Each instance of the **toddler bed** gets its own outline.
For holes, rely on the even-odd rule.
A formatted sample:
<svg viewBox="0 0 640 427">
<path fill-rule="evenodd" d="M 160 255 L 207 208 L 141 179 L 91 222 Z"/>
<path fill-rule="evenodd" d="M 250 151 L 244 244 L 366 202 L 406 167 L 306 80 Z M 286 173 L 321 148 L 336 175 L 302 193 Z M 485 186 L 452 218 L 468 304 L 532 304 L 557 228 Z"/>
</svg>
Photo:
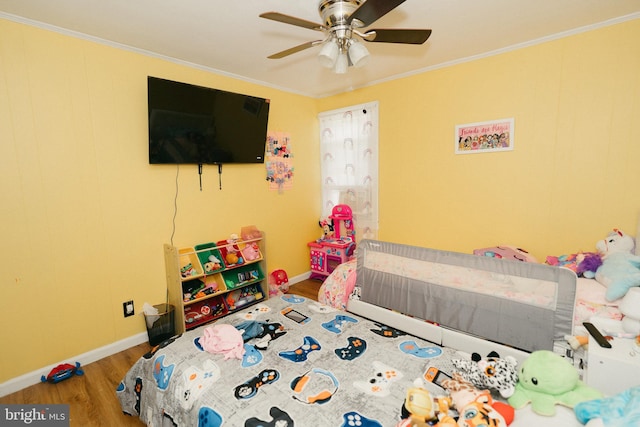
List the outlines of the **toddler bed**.
<svg viewBox="0 0 640 427">
<path fill-rule="evenodd" d="M 121 381 L 117 393 L 124 413 L 138 417 L 148 425 L 211 426 L 395 426 L 400 420 L 407 391 L 419 380 L 434 397 L 444 395 L 444 389 L 424 379 L 430 366 L 451 373 L 453 358 L 460 357 L 456 350 L 486 354 L 496 350 L 502 357 L 513 356 L 521 363 L 533 349 L 551 349 L 571 331 L 577 279 L 572 272 L 547 266 L 500 260 L 375 241 L 362 241 L 358 249 L 355 287 L 360 290 L 361 300 L 349 300 L 347 312 L 294 295 L 276 297 L 169 340 L 138 360 Z M 224 324 L 245 330 L 244 353 L 212 353 L 204 350 L 202 342 L 206 328 L 222 328 Z M 579 426 L 571 409 L 559 407 L 555 417 L 540 417 L 526 407 L 516 411 L 513 427 L 535 425 Z"/>
</svg>

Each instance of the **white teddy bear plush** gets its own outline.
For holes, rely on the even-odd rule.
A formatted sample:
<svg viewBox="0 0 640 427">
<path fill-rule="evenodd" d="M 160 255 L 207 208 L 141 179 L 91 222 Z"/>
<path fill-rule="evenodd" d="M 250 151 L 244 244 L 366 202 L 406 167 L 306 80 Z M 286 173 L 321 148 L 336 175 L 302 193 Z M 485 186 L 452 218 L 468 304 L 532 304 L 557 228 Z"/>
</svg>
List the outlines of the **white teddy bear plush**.
<svg viewBox="0 0 640 427">
<path fill-rule="evenodd" d="M 609 301 L 614 301 L 624 296 L 631 287 L 640 286 L 640 256 L 632 255 L 635 245 L 634 238 L 615 228 L 606 238 L 597 242 L 596 249 L 603 255 L 603 263 L 596 272 L 595 279 L 600 283 L 607 287 L 605 298 Z"/>
</svg>

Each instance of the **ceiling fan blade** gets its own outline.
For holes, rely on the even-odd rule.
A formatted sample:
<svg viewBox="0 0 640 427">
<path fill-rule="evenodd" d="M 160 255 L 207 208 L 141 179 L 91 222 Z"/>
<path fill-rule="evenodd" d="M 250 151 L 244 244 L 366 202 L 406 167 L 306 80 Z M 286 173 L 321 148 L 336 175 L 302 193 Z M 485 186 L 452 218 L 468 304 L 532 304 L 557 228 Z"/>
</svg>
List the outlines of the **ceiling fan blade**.
<svg viewBox="0 0 640 427">
<path fill-rule="evenodd" d="M 317 41 L 312 41 L 304 43 L 299 45 L 268 56 L 268 59 L 279 59 L 290 55 L 298 52 L 312 47 L 323 42 L 322 40 L 315 40 Z"/>
<path fill-rule="evenodd" d="M 371 25 L 373 23 L 404 2 L 406 0 L 366 0 L 349 16 L 348 21 L 350 23 L 355 20 L 362 22 L 364 27 Z"/>
<path fill-rule="evenodd" d="M 365 41 L 372 42 L 395 43 L 410 44 L 423 44 L 430 36 L 433 30 L 427 29 L 375 29 L 365 32 L 363 38 Z"/>
<path fill-rule="evenodd" d="M 269 19 L 275 21 L 297 26 L 309 29 L 315 30 L 322 31 L 326 29 L 323 25 L 291 16 L 283 14 L 276 12 L 267 12 L 259 15 L 262 18 Z"/>
</svg>

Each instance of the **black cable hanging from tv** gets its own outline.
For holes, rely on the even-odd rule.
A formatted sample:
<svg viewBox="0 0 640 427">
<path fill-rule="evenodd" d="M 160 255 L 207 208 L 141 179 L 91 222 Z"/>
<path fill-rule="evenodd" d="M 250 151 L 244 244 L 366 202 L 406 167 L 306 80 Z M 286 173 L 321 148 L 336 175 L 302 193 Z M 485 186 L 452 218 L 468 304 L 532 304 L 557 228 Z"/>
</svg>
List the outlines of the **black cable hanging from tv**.
<svg viewBox="0 0 640 427">
<path fill-rule="evenodd" d="M 202 174 L 203 166 L 201 163 L 199 164 L 198 165 L 199 182 L 200 188 L 201 193 L 202 191 Z"/>
</svg>

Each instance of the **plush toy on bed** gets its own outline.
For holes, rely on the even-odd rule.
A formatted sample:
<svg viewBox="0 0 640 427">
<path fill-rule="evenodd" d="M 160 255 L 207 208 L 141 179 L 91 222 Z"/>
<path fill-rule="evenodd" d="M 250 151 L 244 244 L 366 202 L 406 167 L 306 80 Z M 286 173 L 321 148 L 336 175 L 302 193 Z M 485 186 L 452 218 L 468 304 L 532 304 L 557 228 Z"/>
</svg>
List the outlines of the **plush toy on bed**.
<svg viewBox="0 0 640 427">
<path fill-rule="evenodd" d="M 589 427 L 616 426 L 624 427 L 640 425 L 640 385 L 626 390 L 614 396 L 582 402 L 575 406 L 574 411 L 579 421 Z"/>
<path fill-rule="evenodd" d="M 480 389 L 493 390 L 498 391 L 503 398 L 508 398 L 514 393 L 516 384 L 518 379 L 517 374 L 517 362 L 515 358 L 508 356 L 502 359 L 497 352 L 492 351 L 484 359 L 479 353 L 473 353 L 470 359 L 453 359 L 452 363 L 462 377 Z"/>
<path fill-rule="evenodd" d="M 462 385 L 466 389 L 474 389 L 474 393 L 465 393 L 464 397 L 458 394 L 458 405 L 455 409 L 459 415 L 457 422 L 450 414 L 450 410 L 455 392 L 451 393 L 451 397 L 433 397 L 429 391 L 424 388 L 421 380 L 414 381 L 414 386 L 407 390 L 406 398 L 402 407 L 402 420 L 394 427 L 455 427 L 482 426 L 506 427 L 513 421 L 514 415 L 513 408 L 504 403 L 494 401 L 488 390 L 479 391 L 469 383 L 454 374 L 454 379 L 448 380 L 450 385 L 461 393 L 464 393 L 457 385 Z"/>
<path fill-rule="evenodd" d="M 546 416 L 552 416 L 556 413 L 555 405 L 559 404 L 572 408 L 577 404 L 584 401 L 601 398 L 602 394 L 597 390 L 586 385 L 579 379 L 578 372 L 572 364 L 554 352 L 546 350 L 538 350 L 530 354 L 521 365 L 518 372 L 518 381 L 515 392 L 508 400 L 509 404 L 516 409 L 524 408 L 528 403 L 532 403 L 532 409 L 535 413 Z"/>
<path fill-rule="evenodd" d="M 567 268 L 575 272 L 580 277 L 590 278 L 591 279 L 595 277 L 595 273 L 602 264 L 602 257 L 599 253 L 591 252 L 578 252 L 580 253 L 556 256 L 547 256 L 545 263 L 549 265 Z"/>
<path fill-rule="evenodd" d="M 615 228 L 606 238 L 597 242 L 596 248 L 603 257 L 603 263 L 596 272 L 595 279 L 607 288 L 605 295 L 606 301 L 614 301 L 624 296 L 631 287 L 640 286 L 640 256 L 633 255 L 635 243 L 634 238 Z"/>
<path fill-rule="evenodd" d="M 416 379 L 411 387 L 407 391 L 405 400 L 401 409 L 402 419 L 395 427 L 456 427 L 458 424 L 448 413 L 451 406 L 451 399 L 447 397 L 433 397 L 429 391 L 425 388 L 422 379 Z"/>
<path fill-rule="evenodd" d="M 491 406 L 491 411 L 484 407 L 485 412 L 496 421 L 493 425 L 502 426 L 508 426 L 513 422 L 515 414 L 514 408 L 503 402 L 492 399 L 489 390 L 480 390 L 461 376 L 459 372 L 454 372 L 451 379 L 446 379 L 442 381 L 442 387 L 447 390 L 454 408 L 462 415 L 468 415 L 473 408 L 477 408 L 477 403 L 482 402 Z M 464 426 L 463 421 L 465 417 L 461 416 L 457 424 Z M 498 420 L 505 422 L 502 425 Z"/>
</svg>

